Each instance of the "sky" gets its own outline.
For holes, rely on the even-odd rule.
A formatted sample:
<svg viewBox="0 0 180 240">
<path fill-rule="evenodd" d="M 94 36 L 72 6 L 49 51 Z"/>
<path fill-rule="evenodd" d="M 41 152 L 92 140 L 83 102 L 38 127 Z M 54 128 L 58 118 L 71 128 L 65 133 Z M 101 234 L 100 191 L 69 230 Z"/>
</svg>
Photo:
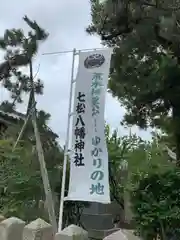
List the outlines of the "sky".
<svg viewBox="0 0 180 240">
<path fill-rule="evenodd" d="M 101 46 L 100 39 L 96 36 L 89 36 L 85 31 L 85 29 L 91 21 L 90 8 L 89 0 L 79 0 L 75 1 L 55 0 L 51 1 L 47 0 L 32 0 L 28 2 L 21 0 L 15 1 L 7 0 L 1 5 L 0 35 L 3 35 L 5 29 L 14 28 L 22 28 L 27 33 L 28 28 L 21 18 L 26 15 L 32 20 L 36 20 L 41 27 L 45 28 L 49 35 L 48 39 L 40 47 L 39 52 L 33 64 L 34 74 L 39 69 L 37 76 L 39 78 L 44 82 L 44 95 L 37 98 L 39 109 L 43 109 L 51 114 L 51 120 L 49 124 L 52 129 L 59 135 L 60 144 L 63 145 L 66 138 L 69 97 L 70 80 L 72 60 L 72 53 L 52 55 L 43 55 L 43 53 L 71 50 L 74 48 L 81 49 L 100 48 Z M 128 134 L 129 130 L 119 127 L 125 111 L 120 105 L 120 103 L 109 94 L 107 94 L 106 103 L 105 119 L 112 129 L 119 128 L 119 134 L 121 135 Z M 140 131 L 137 127 L 133 127 L 132 132 L 136 133 L 147 140 L 150 136 L 150 132 Z M 0 101 L 8 98 L 8 94 L 2 89 L 0 89 Z M 25 103 L 17 108 L 21 111 L 24 112 L 27 106 Z M 76 61 L 76 67 L 78 64 Z"/>
</svg>

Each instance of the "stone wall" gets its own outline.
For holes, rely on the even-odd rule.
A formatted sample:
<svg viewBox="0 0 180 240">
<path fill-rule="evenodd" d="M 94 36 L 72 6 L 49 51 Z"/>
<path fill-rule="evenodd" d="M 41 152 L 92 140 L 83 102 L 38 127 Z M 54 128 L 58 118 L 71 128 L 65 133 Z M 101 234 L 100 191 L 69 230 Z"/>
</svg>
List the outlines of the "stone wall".
<svg viewBox="0 0 180 240">
<path fill-rule="evenodd" d="M 72 225 L 69 226 L 59 233 L 55 234 L 54 235 L 53 230 L 52 226 L 43 220 L 39 218 L 34 221 L 30 222 L 27 226 L 24 221 L 15 217 L 13 217 L 6 219 L 5 220 L 3 216 L 0 216 L 0 240 L 87 240 L 88 238 L 88 233 L 84 230 L 78 226 Z"/>
<path fill-rule="evenodd" d="M 75 225 L 71 225 L 61 231 L 61 232 L 54 234 L 52 226 L 50 224 L 39 218 L 34 221 L 33 221 L 26 225 L 25 222 L 20 219 L 15 217 L 11 217 L 6 219 L 2 216 L 0 216 L 0 240 L 88 240 L 88 232 L 83 229 Z M 139 240 L 139 238 L 136 238 L 131 232 L 127 232 L 123 230 L 119 230 L 114 233 L 109 235 L 109 236 L 104 238 L 104 240 Z"/>
</svg>

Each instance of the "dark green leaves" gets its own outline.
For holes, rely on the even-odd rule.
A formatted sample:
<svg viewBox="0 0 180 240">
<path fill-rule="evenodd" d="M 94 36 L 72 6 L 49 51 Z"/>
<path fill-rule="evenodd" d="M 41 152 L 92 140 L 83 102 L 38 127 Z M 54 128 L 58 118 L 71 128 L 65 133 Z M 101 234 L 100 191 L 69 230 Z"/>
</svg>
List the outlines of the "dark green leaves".
<svg viewBox="0 0 180 240">
<path fill-rule="evenodd" d="M 134 190 L 132 196 L 133 207 L 135 216 L 136 224 L 139 229 L 139 234 L 145 238 L 143 239 L 150 239 L 155 238 L 159 235 L 163 240 L 163 234 L 165 234 L 166 238 L 175 237 L 179 238 L 180 231 L 178 221 L 179 223 L 180 205 L 180 189 L 179 191 L 180 176 L 179 171 L 172 170 L 161 174 L 153 174 L 153 173 L 140 181 L 138 186 Z"/>
<path fill-rule="evenodd" d="M 48 38 L 48 33 L 43 30 L 37 23 L 36 21 L 32 21 L 26 16 L 24 16 L 23 19 L 29 26 L 29 27 L 35 31 L 35 33 L 33 36 L 31 32 L 29 32 L 29 37 L 31 38 L 35 37 L 33 38 L 36 38 L 36 41 L 39 41 L 46 40 L 47 36 Z"/>
<path fill-rule="evenodd" d="M 30 81 L 28 76 L 22 73 L 19 69 L 19 67 L 24 66 L 28 66 L 31 59 L 32 62 L 33 57 L 37 54 L 39 43 L 47 39 L 48 35 L 45 30 L 40 27 L 35 21 L 31 21 L 26 15 L 23 19 L 29 26 L 32 29 L 28 32 L 28 36 L 26 36 L 22 29 L 7 29 L 4 34 L 4 38 L 0 38 L 0 46 L 5 52 L 5 61 L 0 64 L 0 79 L 3 80 L 3 85 L 11 94 L 11 98 L 19 103 L 23 101 L 21 97 L 23 92 L 29 92 L 32 86 L 31 87 Z M 35 83 L 35 92 L 38 94 L 42 94 L 43 88 L 43 83 L 38 79 Z"/>
<path fill-rule="evenodd" d="M 147 126 L 155 126 L 160 124 L 157 121 L 157 116 L 164 119 L 168 115 L 175 103 L 179 101 L 180 84 L 179 79 L 180 75 L 178 63 L 179 53 L 179 42 L 178 38 L 173 36 L 179 34 L 174 22 L 179 20 L 179 14 L 173 10 L 178 6 L 172 1 L 167 1 L 159 2 L 157 7 L 154 2 L 134 1 L 135 0 L 126 1 L 117 1 L 107 0 L 100 3 L 97 1 L 91 1 L 91 7 L 92 23 L 88 29 L 88 33 L 94 33 L 98 34 L 106 45 L 115 47 L 109 85 L 109 89 L 113 96 L 117 97 L 127 111 L 124 120 L 125 124 L 136 124 L 142 128 L 147 128 Z M 167 28 L 171 32 L 171 36 L 167 40 L 161 33 Z"/>
</svg>

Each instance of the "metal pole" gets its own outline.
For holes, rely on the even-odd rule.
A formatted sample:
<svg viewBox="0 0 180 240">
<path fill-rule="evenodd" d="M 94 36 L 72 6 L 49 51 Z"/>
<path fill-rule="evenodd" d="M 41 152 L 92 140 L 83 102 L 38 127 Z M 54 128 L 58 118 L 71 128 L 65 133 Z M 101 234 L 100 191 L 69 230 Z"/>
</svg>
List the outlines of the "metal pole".
<svg viewBox="0 0 180 240">
<path fill-rule="evenodd" d="M 49 55 L 64 54 L 74 52 L 74 50 L 64 50 L 66 51 L 63 51 L 49 52 L 41 54 L 44 56 L 45 55 Z M 79 52 L 84 51 L 82 52 L 90 51 L 95 50 L 93 51 L 97 50 L 106 49 L 104 48 L 91 48 L 89 49 L 84 49 L 76 50 L 76 52 Z"/>
<path fill-rule="evenodd" d="M 72 93 L 73 89 L 74 75 L 74 69 L 75 59 L 76 49 L 74 49 L 73 52 L 72 66 L 71 73 L 70 94 L 69 105 L 68 114 L 68 118 L 66 138 L 64 154 L 63 171 L 62 177 L 61 192 L 60 207 L 59 211 L 59 215 L 58 232 L 60 232 L 62 230 L 63 218 L 64 199 L 65 189 L 66 171 L 67 167 L 67 162 L 68 150 L 69 140 L 70 122 L 71 113 L 72 103 Z"/>
</svg>

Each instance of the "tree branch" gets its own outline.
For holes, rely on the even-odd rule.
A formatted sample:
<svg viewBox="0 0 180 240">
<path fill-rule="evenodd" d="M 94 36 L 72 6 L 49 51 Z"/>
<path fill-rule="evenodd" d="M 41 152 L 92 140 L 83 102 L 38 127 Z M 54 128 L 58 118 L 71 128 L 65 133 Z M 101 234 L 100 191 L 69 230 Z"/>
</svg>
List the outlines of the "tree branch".
<svg viewBox="0 0 180 240">
<path fill-rule="evenodd" d="M 145 1 L 140 1 L 141 4 L 145 6 L 157 8 L 158 10 L 169 11 L 176 11 L 180 10 L 180 6 L 176 7 L 170 7 L 166 8 L 158 6 L 157 7 L 157 3 L 155 4 L 150 3 L 144 0 Z"/>
</svg>

